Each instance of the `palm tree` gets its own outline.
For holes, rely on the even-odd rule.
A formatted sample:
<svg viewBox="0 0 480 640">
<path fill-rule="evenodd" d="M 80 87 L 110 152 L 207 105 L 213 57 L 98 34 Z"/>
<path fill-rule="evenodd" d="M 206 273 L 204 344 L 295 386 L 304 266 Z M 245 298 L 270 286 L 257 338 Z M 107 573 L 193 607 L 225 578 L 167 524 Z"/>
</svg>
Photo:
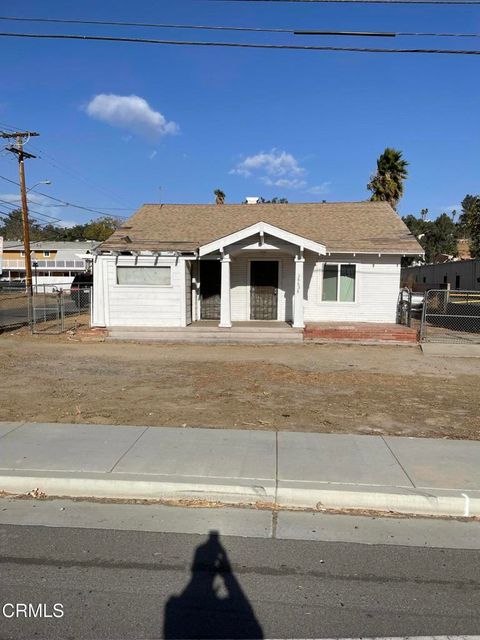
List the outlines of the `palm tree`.
<svg viewBox="0 0 480 640">
<path fill-rule="evenodd" d="M 226 196 L 224 192 L 220 189 L 217 189 L 213 191 L 216 198 L 216 203 L 217 205 L 221 205 L 225 203 Z"/>
<path fill-rule="evenodd" d="M 409 163 L 401 157 L 403 152 L 387 147 L 377 160 L 377 172 L 372 176 L 367 187 L 372 193 L 371 201 L 386 201 L 395 209 L 399 201 L 403 194 L 403 182 L 408 175 L 407 167 Z"/>
</svg>

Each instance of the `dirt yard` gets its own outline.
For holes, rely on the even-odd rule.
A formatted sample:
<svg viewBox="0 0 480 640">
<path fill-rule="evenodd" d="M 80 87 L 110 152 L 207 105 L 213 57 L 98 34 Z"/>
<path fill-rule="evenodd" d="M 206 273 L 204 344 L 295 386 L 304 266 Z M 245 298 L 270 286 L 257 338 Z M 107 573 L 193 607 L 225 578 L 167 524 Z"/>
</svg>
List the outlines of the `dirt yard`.
<svg viewBox="0 0 480 640">
<path fill-rule="evenodd" d="M 480 439 L 480 361 L 474 358 L 456 359 L 426 358 L 417 347 L 324 345 L 274 346 L 200 346 L 121 343 L 86 343 L 73 336 L 34 336 L 19 333 L 0 335 L 2 371 L 0 382 L 0 421 L 38 421 L 167 426 L 195 426 L 286 430 Z"/>
</svg>

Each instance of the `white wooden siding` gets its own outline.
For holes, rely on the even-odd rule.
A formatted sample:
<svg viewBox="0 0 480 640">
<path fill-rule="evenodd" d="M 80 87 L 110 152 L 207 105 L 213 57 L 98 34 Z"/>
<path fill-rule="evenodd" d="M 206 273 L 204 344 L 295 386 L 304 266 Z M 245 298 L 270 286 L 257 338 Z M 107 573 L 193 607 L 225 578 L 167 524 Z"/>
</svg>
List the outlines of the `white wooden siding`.
<svg viewBox="0 0 480 640">
<path fill-rule="evenodd" d="M 396 319 L 396 310 L 400 281 L 400 256 L 352 256 L 334 254 L 330 256 L 320 258 L 309 252 L 305 252 L 304 309 L 305 322 L 334 322 L 338 321 L 363 322 L 383 322 L 394 323 Z M 332 302 L 322 301 L 323 269 L 325 263 L 350 264 L 356 264 L 356 296 L 354 302 Z"/>
<path fill-rule="evenodd" d="M 294 268 L 293 257 L 273 250 L 258 250 L 256 251 L 245 251 L 232 257 L 231 268 L 231 309 L 232 321 L 245 321 L 250 319 L 250 261 L 255 260 L 270 260 L 279 261 L 278 313 L 278 320 L 292 320 L 292 308 L 294 277 Z"/>
<path fill-rule="evenodd" d="M 192 283 L 191 264 L 189 261 L 185 261 L 185 310 L 185 325 L 191 324 L 192 320 Z"/>
<path fill-rule="evenodd" d="M 129 256 L 99 256 L 97 260 L 97 277 L 94 276 L 95 301 L 94 322 L 95 326 L 121 327 L 126 326 L 184 326 L 186 316 L 185 293 L 185 265 L 183 260 L 176 260 L 172 258 L 156 258 L 148 256 L 142 256 L 137 258 Z M 141 286 L 117 285 L 116 268 L 117 264 L 123 266 L 171 266 L 171 286 Z M 103 273 L 103 279 L 98 277 Z"/>
<path fill-rule="evenodd" d="M 191 306 L 191 272 L 184 259 L 123 256 L 99 256 L 94 262 L 94 286 L 92 316 L 92 326 L 120 327 L 125 326 L 184 326 L 192 321 Z M 397 299 L 400 281 L 400 256 L 362 256 L 342 255 L 320 256 L 305 250 L 304 277 L 304 310 L 305 322 L 395 322 Z M 250 260 L 279 260 L 278 320 L 291 321 L 293 314 L 294 276 L 294 260 L 295 246 L 280 246 L 277 241 L 275 246 L 256 248 L 244 246 L 232 247 L 231 278 L 231 305 L 233 321 L 246 321 L 250 319 Z M 323 270 L 324 263 L 356 264 L 356 302 L 322 302 Z M 125 265 L 170 265 L 172 278 L 170 287 L 126 286 L 116 284 L 116 264 Z"/>
</svg>

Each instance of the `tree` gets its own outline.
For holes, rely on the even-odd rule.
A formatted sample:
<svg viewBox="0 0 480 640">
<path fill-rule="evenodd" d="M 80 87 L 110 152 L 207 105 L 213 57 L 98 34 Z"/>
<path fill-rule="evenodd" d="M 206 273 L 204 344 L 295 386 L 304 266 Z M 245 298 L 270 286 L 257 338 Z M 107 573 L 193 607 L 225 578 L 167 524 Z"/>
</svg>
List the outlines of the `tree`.
<svg viewBox="0 0 480 640">
<path fill-rule="evenodd" d="M 266 199 L 263 197 L 259 197 L 258 199 L 258 203 L 261 204 L 286 204 L 288 203 L 288 199 L 283 197 L 274 197 L 271 199 Z M 247 200 L 243 200 L 243 204 L 247 204 Z"/>
<path fill-rule="evenodd" d="M 94 240 L 103 241 L 110 237 L 115 230 L 120 226 L 119 221 L 115 218 L 109 216 L 105 216 L 91 221 L 84 226 L 83 231 L 83 239 L 88 240 Z"/>
<path fill-rule="evenodd" d="M 457 245 L 457 240 L 460 233 L 459 226 L 454 223 L 448 214 L 444 213 L 432 221 L 429 221 L 409 215 L 402 219 L 409 229 L 411 233 L 415 236 L 425 251 L 425 261 L 428 263 L 433 262 L 441 254 L 456 256 L 458 252 Z"/>
<path fill-rule="evenodd" d="M 23 231 L 22 212 L 19 208 L 10 212 L 10 213 L 6 215 L 3 221 L 3 225 L 0 225 L 0 236 L 3 236 L 5 240 L 23 240 Z M 30 221 L 30 237 L 31 241 L 37 241 L 43 239 L 43 229 L 38 223 Z"/>
<path fill-rule="evenodd" d="M 284 204 L 288 203 L 288 199 L 287 199 L 283 197 L 273 197 L 273 198 L 269 200 L 262 197 L 260 197 L 259 202 L 262 203 L 280 204 Z"/>
<path fill-rule="evenodd" d="M 466 195 L 462 202 L 462 213 L 460 217 L 460 223 L 470 239 L 470 250 L 472 257 L 480 257 L 480 195 Z"/>
<path fill-rule="evenodd" d="M 408 175 L 407 167 L 409 163 L 401 157 L 403 152 L 387 147 L 377 160 L 377 172 L 372 176 L 367 186 L 372 193 L 371 201 L 386 201 L 395 209 L 399 201 L 403 194 L 403 183 Z"/>
<path fill-rule="evenodd" d="M 225 202 L 226 196 L 224 192 L 220 189 L 217 189 L 213 191 L 216 198 L 216 204 L 219 205 L 223 205 Z"/>
<path fill-rule="evenodd" d="M 64 241 L 89 240 L 104 241 L 120 226 L 121 222 L 116 218 L 109 216 L 105 216 L 83 224 L 78 224 L 73 227 L 68 228 L 50 224 L 42 226 L 30 219 L 30 238 L 32 242 L 39 241 L 57 240 Z M 2 236 L 7 240 L 19 240 L 23 239 L 22 211 L 16 209 L 6 216 L 3 225 L 0 225 L 0 236 Z"/>
</svg>

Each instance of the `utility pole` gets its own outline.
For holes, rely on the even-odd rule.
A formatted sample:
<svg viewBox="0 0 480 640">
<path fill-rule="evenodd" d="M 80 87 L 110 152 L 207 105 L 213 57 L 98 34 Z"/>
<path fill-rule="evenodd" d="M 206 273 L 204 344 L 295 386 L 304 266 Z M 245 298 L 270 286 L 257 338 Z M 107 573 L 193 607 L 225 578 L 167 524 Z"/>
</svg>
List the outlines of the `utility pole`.
<svg viewBox="0 0 480 640">
<path fill-rule="evenodd" d="M 25 179 L 24 158 L 31 159 L 37 157 L 24 151 L 24 138 L 28 141 L 30 137 L 39 136 L 37 132 L 19 132 L 7 133 L 1 132 L 0 138 L 9 139 L 16 139 L 16 146 L 12 145 L 5 149 L 17 155 L 19 164 L 19 173 L 21 194 L 22 208 L 23 240 L 25 257 L 26 279 L 26 286 L 27 292 L 31 295 L 33 291 L 32 286 L 32 270 L 30 246 L 30 230 L 28 216 L 28 205 Z"/>
</svg>

